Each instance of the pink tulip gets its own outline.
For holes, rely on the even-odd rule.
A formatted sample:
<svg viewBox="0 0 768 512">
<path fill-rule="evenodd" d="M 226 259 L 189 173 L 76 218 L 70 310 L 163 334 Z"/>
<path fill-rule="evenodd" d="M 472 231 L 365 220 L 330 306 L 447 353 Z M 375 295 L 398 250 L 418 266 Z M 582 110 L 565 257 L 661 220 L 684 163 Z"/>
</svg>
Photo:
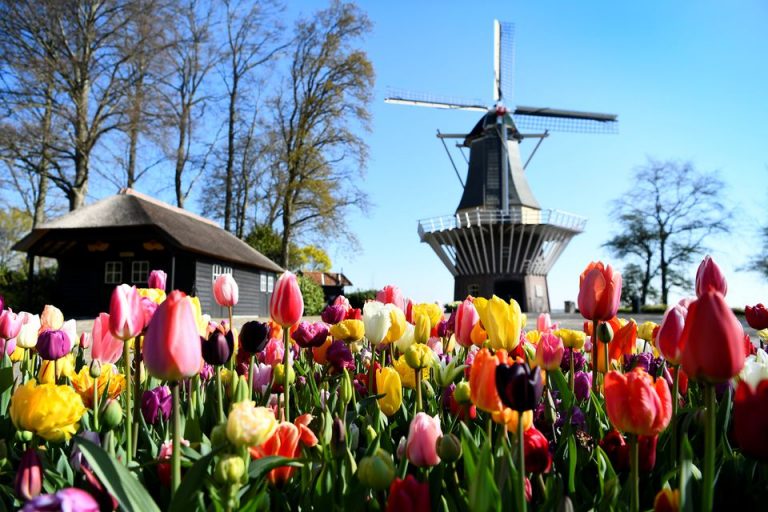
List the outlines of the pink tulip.
<svg viewBox="0 0 768 512">
<path fill-rule="evenodd" d="M 541 313 L 537 319 L 537 330 L 543 333 L 548 332 L 552 330 L 552 325 L 551 318 L 549 313 Z"/>
<path fill-rule="evenodd" d="M 121 284 L 114 289 L 110 300 L 109 323 L 109 327 L 112 335 L 119 339 L 126 340 L 132 338 L 141 333 L 144 326 L 144 314 L 141 304 L 141 298 L 135 286 L 130 286 L 126 284 Z"/>
<path fill-rule="evenodd" d="M 385 304 L 392 304 L 402 310 L 404 309 L 404 299 L 401 291 L 398 287 L 391 285 L 387 285 L 377 293 L 376 300 Z"/>
<path fill-rule="evenodd" d="M 595 321 L 607 321 L 615 317 L 619 307 L 622 284 L 622 279 L 620 273 L 616 271 L 609 265 L 605 265 L 601 262 L 591 262 L 580 276 L 580 287 L 578 297 L 579 310 L 584 318 Z"/>
<path fill-rule="evenodd" d="M 98 360 L 101 364 L 108 363 L 113 364 L 119 360 L 123 352 L 123 341 L 114 337 L 110 331 L 109 313 L 101 313 L 94 321 L 91 336 L 91 341 L 92 345 L 91 356 L 93 360 Z"/>
<path fill-rule="evenodd" d="M 544 333 L 541 337 L 536 347 L 535 361 L 536 365 L 547 371 L 551 371 L 559 368 L 564 354 L 564 347 L 562 339 L 551 333 Z"/>
<path fill-rule="evenodd" d="M 80 336 L 80 347 L 85 350 L 91 347 L 92 341 L 93 338 L 91 333 L 83 332 Z"/>
<path fill-rule="evenodd" d="M 711 288 L 719 292 L 724 296 L 727 294 L 727 282 L 720 268 L 708 254 L 700 264 L 697 271 L 695 284 L 696 288 L 696 294 L 699 298 Z"/>
<path fill-rule="evenodd" d="M 239 293 L 238 285 L 230 273 L 229 273 L 219 275 L 214 283 L 213 291 L 216 302 L 223 307 L 233 307 L 238 303 Z"/>
<path fill-rule="evenodd" d="M 14 483 L 15 492 L 20 499 L 25 500 L 29 500 L 37 496 L 42 492 L 43 474 L 42 464 L 39 456 L 35 448 L 28 448 L 23 454 L 19 463 Z"/>
<path fill-rule="evenodd" d="M 417 467 L 432 466 L 439 464 L 441 460 L 437 452 L 437 441 L 442 435 L 439 417 L 436 415 L 432 417 L 423 412 L 419 412 L 412 420 L 410 426 L 406 446 L 406 455 L 409 461 Z"/>
<path fill-rule="evenodd" d="M 147 283 L 147 287 L 156 289 L 165 290 L 166 286 L 167 279 L 167 275 L 164 271 L 160 270 L 152 270 L 149 275 Z"/>
<path fill-rule="evenodd" d="M 467 299 L 460 303 L 456 311 L 455 324 L 455 334 L 456 340 L 462 347 L 471 347 L 473 344 L 471 337 L 471 332 L 479 320 L 479 315 L 472 301 Z"/>
<path fill-rule="evenodd" d="M 158 306 L 158 304 L 152 300 L 146 297 L 141 297 L 141 301 L 140 301 L 143 313 L 144 322 L 143 323 L 143 330 L 145 330 L 149 324 Z"/>
<path fill-rule="evenodd" d="M 0 338 L 7 339 L 12 339 L 17 336 L 23 324 L 23 318 L 15 313 L 10 309 L 6 309 L 0 315 Z"/>
<path fill-rule="evenodd" d="M 183 292 L 176 290 L 171 292 L 163 303 L 159 305 L 147 329 L 143 346 L 143 357 L 147 371 L 152 375 L 163 380 L 176 381 L 193 376 L 199 372 L 203 364 L 200 340 L 191 304 Z"/>
<path fill-rule="evenodd" d="M 345 296 L 341 295 L 338 295 L 334 300 L 332 304 L 334 306 L 339 306 L 343 307 L 345 312 L 351 309 L 351 306 L 348 300 Z"/>
<path fill-rule="evenodd" d="M 656 345 L 661 353 L 668 362 L 673 365 L 679 365 L 682 355 L 681 339 L 688 310 L 687 306 L 682 301 L 667 310 L 664 315 L 657 336 Z"/>
<path fill-rule="evenodd" d="M 272 320 L 284 328 L 289 327 L 295 324 L 301 319 L 304 309 L 303 298 L 296 277 L 293 273 L 287 271 L 280 276 L 275 286 L 270 301 L 270 315 Z"/>
</svg>

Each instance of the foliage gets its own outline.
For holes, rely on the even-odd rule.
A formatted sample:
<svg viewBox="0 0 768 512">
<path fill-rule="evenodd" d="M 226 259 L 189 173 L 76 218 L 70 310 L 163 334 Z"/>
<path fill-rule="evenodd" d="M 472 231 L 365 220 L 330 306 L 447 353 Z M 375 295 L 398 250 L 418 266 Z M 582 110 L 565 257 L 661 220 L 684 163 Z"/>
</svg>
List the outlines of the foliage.
<svg viewBox="0 0 768 512">
<path fill-rule="evenodd" d="M 760 237 L 761 241 L 761 250 L 758 256 L 754 256 L 747 266 L 749 270 L 759 273 L 763 278 L 768 279 L 768 226 L 766 226 L 761 229 Z"/>
<path fill-rule="evenodd" d="M 350 304 L 353 308 L 362 308 L 365 303 L 370 300 L 375 300 L 378 290 L 374 289 L 369 289 L 365 290 L 357 290 L 344 295 L 349 300 Z"/>
<path fill-rule="evenodd" d="M 301 275 L 297 278 L 304 302 L 304 314 L 310 316 L 319 315 L 326 305 L 322 287 L 309 278 Z"/>
<path fill-rule="evenodd" d="M 291 246 L 289 263 L 287 269 L 293 271 L 307 270 L 327 272 L 331 270 L 331 260 L 327 253 L 320 247 L 313 245 L 300 246 L 292 243 Z M 280 261 L 282 238 L 276 231 L 269 226 L 263 225 L 257 225 L 249 232 L 244 241 L 252 247 L 273 261 Z"/>
<path fill-rule="evenodd" d="M 23 253 L 12 250 L 13 245 L 30 231 L 32 223 L 32 219 L 28 213 L 16 207 L 11 207 L 0 210 L 0 268 L 9 269 L 20 269 L 24 263 Z"/>
<path fill-rule="evenodd" d="M 646 300 L 656 300 L 658 297 L 658 290 L 650 284 L 647 285 L 645 291 L 643 291 L 643 281 L 645 274 L 642 268 L 637 263 L 628 263 L 622 270 L 622 284 L 621 303 L 631 306 L 633 298 L 638 297 L 643 305 L 644 302 L 642 298 L 644 293 Z"/>
<path fill-rule="evenodd" d="M 18 270 L 12 270 L 0 267 L 0 293 L 5 299 L 5 303 L 16 311 L 41 311 L 44 305 L 55 303 L 55 293 L 57 281 L 57 268 L 53 266 L 43 268 L 37 271 L 33 280 L 31 293 L 28 288 L 28 275 L 25 267 Z"/>
</svg>

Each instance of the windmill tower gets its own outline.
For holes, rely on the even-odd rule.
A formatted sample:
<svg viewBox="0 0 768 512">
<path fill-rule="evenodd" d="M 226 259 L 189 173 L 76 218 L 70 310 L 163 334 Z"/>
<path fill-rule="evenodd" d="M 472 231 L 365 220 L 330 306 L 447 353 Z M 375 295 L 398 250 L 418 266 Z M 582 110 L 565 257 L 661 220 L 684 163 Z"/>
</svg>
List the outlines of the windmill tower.
<svg viewBox="0 0 768 512">
<path fill-rule="evenodd" d="M 468 295 L 488 297 L 495 294 L 507 300 L 514 297 L 524 311 L 541 312 L 550 310 L 547 274 L 572 238 L 583 231 L 587 219 L 566 212 L 542 209 L 529 187 L 524 170 L 550 131 L 593 133 L 616 133 L 617 121 L 614 115 L 556 109 L 518 106 L 511 110 L 504 106 L 503 100 L 511 98 L 514 25 L 496 20 L 494 24 L 494 106 L 489 109 L 481 104 L 440 98 L 430 95 L 392 92 L 385 100 L 390 103 L 484 112 L 483 116 L 468 134 L 450 134 L 438 133 L 464 190 L 455 214 L 418 221 L 418 231 L 421 241 L 429 244 L 455 279 L 454 298 L 461 301 Z M 459 139 L 459 151 L 469 150 L 467 178 L 463 183 L 445 139 Z M 526 163 L 522 163 L 519 144 L 525 139 L 538 139 Z M 521 129 L 534 132 L 522 134 Z"/>
</svg>

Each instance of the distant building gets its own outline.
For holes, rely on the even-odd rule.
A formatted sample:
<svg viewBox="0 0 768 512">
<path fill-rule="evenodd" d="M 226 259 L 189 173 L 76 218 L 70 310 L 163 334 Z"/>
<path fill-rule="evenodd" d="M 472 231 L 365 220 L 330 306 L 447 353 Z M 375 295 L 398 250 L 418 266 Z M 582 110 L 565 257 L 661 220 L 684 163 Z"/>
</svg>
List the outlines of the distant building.
<svg viewBox="0 0 768 512">
<path fill-rule="evenodd" d="M 338 295 L 344 295 L 344 286 L 352 286 L 351 281 L 342 273 L 311 271 L 302 271 L 301 274 L 310 279 L 317 284 L 322 287 L 326 303 L 331 303 Z"/>
<path fill-rule="evenodd" d="M 215 303 L 212 291 L 212 282 L 222 273 L 232 273 L 239 286 L 239 302 L 234 308 L 234 314 L 268 316 L 269 299 L 278 273 L 282 272 L 281 267 L 212 221 L 126 188 L 118 194 L 71 212 L 39 226 L 15 245 L 14 250 L 27 252 L 29 256 L 44 256 L 58 259 L 58 288 L 56 292 L 56 303 L 68 317 L 91 317 L 108 310 L 110 295 L 116 285 L 124 283 L 145 287 L 150 270 L 159 269 L 168 273 L 166 291 L 177 289 L 199 297 L 203 312 L 216 317 L 226 316 L 226 310 Z"/>
</svg>

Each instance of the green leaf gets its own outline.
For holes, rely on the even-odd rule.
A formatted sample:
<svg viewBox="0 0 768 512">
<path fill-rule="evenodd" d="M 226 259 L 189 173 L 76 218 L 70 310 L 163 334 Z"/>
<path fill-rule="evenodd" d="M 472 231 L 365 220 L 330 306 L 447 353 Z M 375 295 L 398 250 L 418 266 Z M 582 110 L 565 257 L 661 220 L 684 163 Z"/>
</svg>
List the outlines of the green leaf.
<svg viewBox="0 0 768 512">
<path fill-rule="evenodd" d="M 217 451 L 215 450 L 202 457 L 199 457 L 189 470 L 185 474 L 168 508 L 168 512 L 183 512 L 195 509 L 198 491 L 201 491 L 205 482 L 209 477 L 207 469 L 210 463 Z"/>
<path fill-rule="evenodd" d="M 574 436 L 569 436 L 567 441 L 568 445 L 568 485 L 569 493 L 571 494 L 575 493 L 576 487 L 575 476 L 577 461 L 577 451 Z"/>
<path fill-rule="evenodd" d="M 143 486 L 133 474 L 121 464 L 116 461 L 97 445 L 81 437 L 74 437 L 75 441 L 94 472 L 109 493 L 116 498 L 121 508 L 128 510 L 133 510 L 145 512 L 160 512 L 159 508 Z"/>
<path fill-rule="evenodd" d="M 273 469 L 284 466 L 295 467 L 302 467 L 303 465 L 300 461 L 291 458 L 276 456 L 269 456 L 252 461 L 249 468 L 249 479 L 262 479 L 267 473 Z"/>
</svg>

